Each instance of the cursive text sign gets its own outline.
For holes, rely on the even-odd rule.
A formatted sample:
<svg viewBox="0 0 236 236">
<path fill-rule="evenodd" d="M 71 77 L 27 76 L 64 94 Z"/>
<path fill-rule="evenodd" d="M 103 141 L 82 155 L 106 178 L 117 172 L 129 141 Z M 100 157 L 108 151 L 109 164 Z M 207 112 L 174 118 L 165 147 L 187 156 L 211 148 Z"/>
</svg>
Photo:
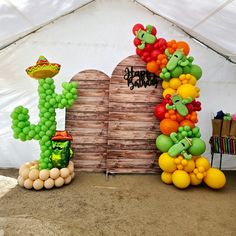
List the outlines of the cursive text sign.
<svg viewBox="0 0 236 236">
<path fill-rule="evenodd" d="M 155 86 L 156 89 L 159 82 L 159 77 L 156 75 L 147 71 L 148 70 L 142 70 L 134 71 L 133 66 L 129 67 L 126 67 L 125 70 L 124 79 L 127 80 L 127 84 L 131 91 L 132 90 L 136 87 L 138 88 L 142 87 L 153 86 Z"/>
</svg>

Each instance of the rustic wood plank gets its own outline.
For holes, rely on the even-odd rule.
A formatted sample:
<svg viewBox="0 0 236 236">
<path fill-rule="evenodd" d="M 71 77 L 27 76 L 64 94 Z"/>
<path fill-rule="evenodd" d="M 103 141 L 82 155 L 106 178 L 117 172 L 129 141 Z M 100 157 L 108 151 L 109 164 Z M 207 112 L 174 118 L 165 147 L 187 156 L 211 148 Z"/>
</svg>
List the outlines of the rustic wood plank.
<svg viewBox="0 0 236 236">
<path fill-rule="evenodd" d="M 151 122 L 155 123 L 156 122 L 156 118 L 154 117 L 153 113 L 147 113 L 129 112 L 130 113 L 124 112 L 109 112 L 109 116 L 110 122 L 115 121 L 132 121 L 147 122 Z"/>
<path fill-rule="evenodd" d="M 104 73 L 100 71 L 96 70 L 85 70 L 83 71 L 82 71 L 75 75 L 72 79 L 72 81 L 76 81 L 85 80 L 92 81 L 90 80 L 98 81 L 102 80 L 103 81 L 110 81 L 110 78 Z"/>
<path fill-rule="evenodd" d="M 159 128 L 159 124 L 154 115 L 154 107 L 162 100 L 162 93 L 161 82 L 159 79 L 158 82 L 157 89 L 153 86 L 136 88 L 130 90 L 124 77 L 126 67 L 133 66 L 134 70 L 145 70 L 145 63 L 140 60 L 137 56 L 131 56 L 122 61 L 113 72 L 109 89 L 109 116 L 108 135 L 107 168 L 108 172 L 115 173 L 154 173 L 158 172 L 157 160 L 159 154 L 156 148 L 155 141 L 156 137 L 160 133 Z M 134 80 L 139 78 L 135 76 Z"/>
<path fill-rule="evenodd" d="M 155 139 L 151 140 L 129 140 L 125 139 L 117 140 L 108 139 L 108 150 L 144 150 L 156 150 L 156 143 Z"/>
<path fill-rule="evenodd" d="M 73 137 L 72 149 L 74 150 L 74 157 L 75 169 L 81 171 L 85 171 L 104 172 L 106 167 L 107 149 L 107 135 L 109 112 L 109 88 L 110 78 L 102 72 L 94 70 L 87 70 L 79 73 L 73 77 L 72 81 L 78 81 L 79 86 L 77 87 L 79 97 L 73 106 L 66 111 L 66 129 L 70 132 Z"/>
</svg>

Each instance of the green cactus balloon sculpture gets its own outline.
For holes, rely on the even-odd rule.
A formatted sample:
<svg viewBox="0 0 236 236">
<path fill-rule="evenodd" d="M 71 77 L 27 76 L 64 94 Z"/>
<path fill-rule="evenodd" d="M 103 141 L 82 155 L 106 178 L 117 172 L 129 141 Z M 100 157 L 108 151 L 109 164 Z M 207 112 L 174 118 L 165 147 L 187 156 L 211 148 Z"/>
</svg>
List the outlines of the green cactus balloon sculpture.
<svg viewBox="0 0 236 236">
<path fill-rule="evenodd" d="M 63 90 L 61 95 L 55 93 L 55 89 L 54 80 L 51 78 L 58 73 L 60 69 L 60 65 L 55 63 L 49 63 L 45 57 L 40 56 L 36 64 L 26 69 L 28 75 L 33 78 L 38 79 L 38 85 L 39 101 L 38 105 L 39 111 L 39 120 L 38 124 L 31 124 L 29 120 L 28 109 L 22 106 L 16 107 L 13 111 L 11 115 L 12 121 L 12 128 L 14 132 L 14 137 L 22 141 L 33 140 L 31 139 L 39 140 L 40 148 L 41 151 L 39 165 L 39 169 L 49 169 L 53 168 L 53 164 L 51 159 L 52 151 L 52 142 L 51 137 L 55 134 L 56 130 L 56 109 L 61 109 L 70 107 L 74 103 L 77 98 L 77 83 L 73 82 L 69 83 L 66 82 L 62 83 Z"/>
</svg>

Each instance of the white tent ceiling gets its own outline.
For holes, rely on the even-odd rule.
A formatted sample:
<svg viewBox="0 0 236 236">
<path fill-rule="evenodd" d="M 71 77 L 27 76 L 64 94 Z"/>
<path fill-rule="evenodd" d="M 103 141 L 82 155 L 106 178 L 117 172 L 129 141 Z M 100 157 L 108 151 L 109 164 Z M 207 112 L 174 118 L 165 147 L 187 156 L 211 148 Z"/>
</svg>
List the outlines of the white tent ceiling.
<svg viewBox="0 0 236 236">
<path fill-rule="evenodd" d="M 174 7 L 175 1 L 165 0 L 165 4 L 160 0 L 156 0 L 155 8 L 160 10 L 163 17 L 153 14 L 150 10 L 155 11 L 152 5 L 154 1 L 145 1 L 145 6 L 148 10 L 143 7 L 143 3 L 130 0 L 97 0 L 92 2 L 75 0 L 45 0 L 37 1 L 19 0 L 0 0 L 0 49 L 0 72 L 0 154 L 0 167 L 18 167 L 24 162 L 39 158 L 39 146 L 37 141 L 22 142 L 13 138 L 10 115 L 14 107 L 22 105 L 29 109 L 31 123 L 36 123 L 38 119 L 38 105 L 37 83 L 27 76 L 24 69 L 35 63 L 39 55 L 44 55 L 49 61 L 58 63 L 62 65 L 61 72 L 56 76 L 55 85 L 60 93 L 62 81 L 68 81 L 77 73 L 86 69 L 98 69 L 110 76 L 116 65 L 125 58 L 135 53 L 135 49 L 132 43 L 133 39 L 132 28 L 134 24 L 138 23 L 155 25 L 159 32 L 159 36 L 168 39 L 185 40 L 191 47 L 191 55 L 195 57 L 196 63 L 203 69 L 204 75 L 198 84 L 201 90 L 201 100 L 203 108 L 199 115 L 199 127 L 201 127 L 202 137 L 207 143 L 211 134 L 211 115 L 221 109 L 232 114 L 236 112 L 233 103 L 236 99 L 236 64 L 230 62 L 210 49 L 193 40 L 179 28 L 163 18 L 167 18 L 165 12 L 171 12 L 170 20 L 174 22 L 174 18 L 183 18 L 179 23 L 186 24 L 195 25 L 204 19 L 217 9 L 224 1 L 215 0 L 214 4 L 202 1 L 202 5 L 207 7 L 200 8 L 200 1 L 191 1 L 191 4 L 184 4 L 188 1 L 178 0 L 178 7 L 183 6 L 192 10 L 181 12 Z M 231 155 L 225 155 L 223 169 L 236 169 L 236 157 Z M 235 51 L 233 43 L 233 32 L 218 38 L 224 41 L 223 46 L 229 45 L 233 47 L 228 51 Z M 57 129 L 63 129 L 65 119 L 63 110 L 57 110 Z M 209 144 L 207 144 L 206 158 L 210 158 Z M 228 27 L 225 31 L 234 30 L 236 27 Z M 236 23 L 235 16 L 232 16 L 232 23 Z M 220 159 L 216 156 L 216 167 Z M 211 35 L 208 40 L 218 37 Z M 35 33 L 29 33 L 39 28 Z M 200 12 L 202 17 L 198 20 Z M 73 9 L 77 10 L 69 14 Z M 212 6 L 217 3 L 216 7 Z"/>
<path fill-rule="evenodd" d="M 137 2 L 150 10 L 154 13 L 164 17 L 179 26 L 189 34 L 224 56 L 235 62 L 236 62 L 236 46 L 235 42 L 236 34 L 236 1 L 232 0 L 216 0 L 212 1 L 198 0 L 193 1 L 191 0 L 138 0 Z M 43 0 L 39 1 L 21 0 L 0 0 L 0 49 L 8 45 L 27 34 L 37 29 L 59 17 L 64 15 L 93 1 L 89 0 L 66 0 L 62 1 L 58 0 Z"/>
</svg>

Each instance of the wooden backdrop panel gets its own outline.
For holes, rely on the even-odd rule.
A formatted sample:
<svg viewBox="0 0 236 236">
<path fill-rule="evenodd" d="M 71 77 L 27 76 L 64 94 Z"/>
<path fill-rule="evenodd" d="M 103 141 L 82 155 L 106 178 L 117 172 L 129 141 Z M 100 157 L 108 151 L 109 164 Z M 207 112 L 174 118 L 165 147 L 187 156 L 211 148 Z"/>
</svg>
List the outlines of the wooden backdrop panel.
<svg viewBox="0 0 236 236">
<path fill-rule="evenodd" d="M 110 83 L 109 92 L 109 114 L 108 137 L 107 166 L 107 171 L 113 173 L 154 173 L 159 171 L 157 160 L 158 153 L 155 144 L 155 140 L 158 134 L 160 134 L 159 125 L 153 113 L 155 105 L 161 102 L 162 94 L 161 81 L 156 88 L 153 86 L 142 87 L 138 88 L 136 87 L 132 90 L 129 89 L 127 82 L 124 78 L 125 68 L 133 66 L 134 71 L 146 71 L 146 64 L 137 56 L 130 56 L 118 64 L 118 65 L 113 72 Z"/>
<path fill-rule="evenodd" d="M 77 170 L 93 172 L 101 172 L 106 170 L 107 147 L 108 139 L 107 141 L 109 113 L 109 88 L 110 78 L 102 72 L 95 70 L 86 70 L 75 75 L 71 80 L 78 82 L 78 94 L 79 96 L 74 105 L 66 111 L 66 129 L 72 134 L 73 138 L 72 147 L 74 151 L 74 159 L 75 167 Z"/>
<path fill-rule="evenodd" d="M 158 154 L 155 144 L 155 139 L 159 133 L 159 124 L 153 114 L 155 105 L 161 102 L 162 94 L 161 81 L 156 88 L 153 86 L 135 88 L 131 91 L 124 79 L 125 68 L 133 66 L 134 70 L 146 70 L 145 64 L 138 56 L 130 56 L 117 65 L 113 73 L 111 79 L 102 72 L 94 70 L 89 70 L 81 72 L 74 76 L 72 81 L 78 81 L 78 99 L 72 107 L 66 110 L 66 129 L 72 134 L 73 138 L 72 147 L 74 151 L 74 162 L 77 170 L 96 172 L 106 171 L 112 173 L 155 173 L 160 170 L 157 165 L 157 158 Z"/>
</svg>

